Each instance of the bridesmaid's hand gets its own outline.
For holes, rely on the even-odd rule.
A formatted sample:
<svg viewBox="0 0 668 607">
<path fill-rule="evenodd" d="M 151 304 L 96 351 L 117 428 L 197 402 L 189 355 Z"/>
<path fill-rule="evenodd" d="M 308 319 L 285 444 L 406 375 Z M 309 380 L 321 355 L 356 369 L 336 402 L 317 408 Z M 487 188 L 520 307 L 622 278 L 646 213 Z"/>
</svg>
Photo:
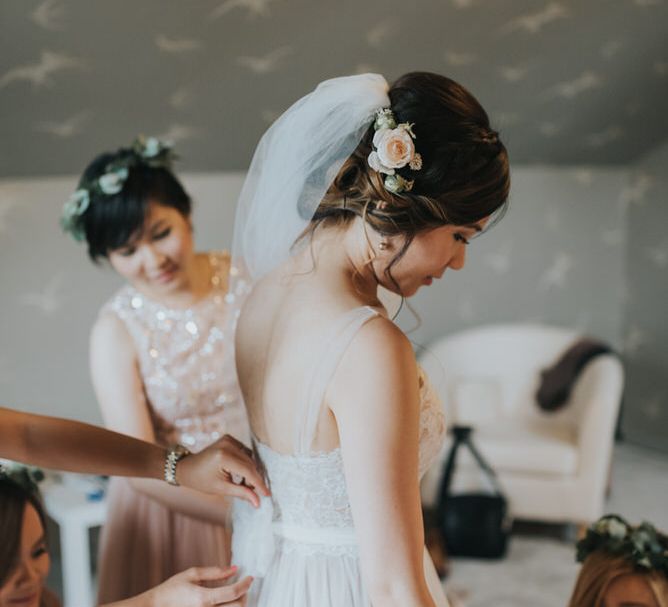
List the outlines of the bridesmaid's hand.
<svg viewBox="0 0 668 607">
<path fill-rule="evenodd" d="M 177 479 L 180 484 L 203 492 L 242 498 L 258 508 L 260 501 L 257 493 L 267 496 L 271 495 L 253 457 L 252 451 L 231 435 L 226 435 L 199 453 L 188 455 L 177 463 Z"/>
<path fill-rule="evenodd" d="M 237 571 L 235 567 L 231 567 L 224 569 L 217 567 L 194 567 L 174 576 L 139 597 L 143 597 L 147 600 L 141 604 L 147 607 L 209 607 L 213 605 L 224 605 L 230 607 L 242 607 L 246 605 L 245 596 L 252 582 L 252 578 L 248 577 L 227 586 L 211 587 L 212 583 L 221 582 L 235 575 Z M 207 587 L 201 584 L 205 583 Z M 119 606 L 123 605 L 122 601 Z"/>
</svg>

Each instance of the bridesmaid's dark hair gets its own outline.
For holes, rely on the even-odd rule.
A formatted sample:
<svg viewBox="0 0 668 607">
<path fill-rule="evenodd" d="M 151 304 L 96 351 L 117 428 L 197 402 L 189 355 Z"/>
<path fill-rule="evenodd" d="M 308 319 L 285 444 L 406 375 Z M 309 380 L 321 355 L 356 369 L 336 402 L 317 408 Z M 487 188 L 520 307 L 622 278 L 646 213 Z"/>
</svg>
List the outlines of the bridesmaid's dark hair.
<svg viewBox="0 0 668 607">
<path fill-rule="evenodd" d="M 6 477 L 0 475 L 0 588 L 4 584 L 12 573 L 16 564 L 16 557 L 20 549 L 22 525 L 26 505 L 30 504 L 34 507 L 38 514 L 45 532 L 46 530 L 46 520 L 44 511 L 37 493 Z"/>
<path fill-rule="evenodd" d="M 141 230 L 151 202 L 174 208 L 186 218 L 190 216 L 192 204 L 191 199 L 178 179 L 169 169 L 162 167 L 152 167 L 145 164 L 137 164 L 130 167 L 128 175 L 120 192 L 113 195 L 91 192 L 90 205 L 81 217 L 90 258 L 96 263 L 100 257 L 107 257 L 109 252 L 126 245 L 130 238 Z M 80 178 L 79 187 L 95 180 L 105 173 L 108 166 L 133 153 L 131 148 L 122 148 L 114 153 L 103 153 L 96 157 L 87 167 Z"/>
</svg>

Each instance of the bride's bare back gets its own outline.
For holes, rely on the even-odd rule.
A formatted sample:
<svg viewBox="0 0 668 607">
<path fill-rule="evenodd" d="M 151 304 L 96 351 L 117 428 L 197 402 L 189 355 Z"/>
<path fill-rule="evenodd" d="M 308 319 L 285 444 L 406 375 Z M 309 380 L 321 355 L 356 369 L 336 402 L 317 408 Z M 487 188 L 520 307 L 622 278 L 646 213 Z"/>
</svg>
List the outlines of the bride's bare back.
<svg viewBox="0 0 668 607">
<path fill-rule="evenodd" d="M 338 320 L 350 310 L 377 301 L 367 301 L 352 288 L 349 279 L 332 260 L 313 260 L 309 250 L 305 250 L 269 274 L 255 285 L 244 306 L 236 331 L 236 352 L 238 373 L 253 432 L 259 440 L 279 453 L 293 453 L 295 447 L 296 417 L 303 399 L 308 370 L 316 357 L 323 356 L 327 341 Z M 338 428 L 326 401 L 322 409 L 313 446 L 314 451 L 330 451 L 339 445 Z"/>
</svg>

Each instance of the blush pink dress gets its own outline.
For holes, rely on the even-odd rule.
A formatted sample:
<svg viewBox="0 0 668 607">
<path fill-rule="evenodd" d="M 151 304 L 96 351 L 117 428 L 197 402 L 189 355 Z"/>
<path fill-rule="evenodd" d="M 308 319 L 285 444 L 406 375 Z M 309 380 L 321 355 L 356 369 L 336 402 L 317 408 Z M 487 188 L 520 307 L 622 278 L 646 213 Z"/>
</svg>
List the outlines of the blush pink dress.
<svg viewBox="0 0 668 607">
<path fill-rule="evenodd" d="M 209 261 L 212 267 L 212 292 L 188 309 L 171 309 L 147 298 L 130 286 L 123 287 L 102 307 L 101 314 L 113 314 L 124 323 L 136 346 L 146 405 L 150 413 L 157 442 L 164 446 L 179 443 L 196 452 L 228 433 L 248 443 L 248 423 L 238 387 L 234 362 L 233 341 L 226 329 L 231 320 L 229 310 L 235 296 L 226 292 L 228 260 L 226 254 L 209 253 Z M 108 496 L 108 517 L 102 533 L 99 557 L 99 578 L 98 605 L 118 601 L 143 592 L 191 566 L 227 565 L 230 557 L 230 529 L 182 515 L 134 490 L 126 479 L 111 479 Z"/>
</svg>

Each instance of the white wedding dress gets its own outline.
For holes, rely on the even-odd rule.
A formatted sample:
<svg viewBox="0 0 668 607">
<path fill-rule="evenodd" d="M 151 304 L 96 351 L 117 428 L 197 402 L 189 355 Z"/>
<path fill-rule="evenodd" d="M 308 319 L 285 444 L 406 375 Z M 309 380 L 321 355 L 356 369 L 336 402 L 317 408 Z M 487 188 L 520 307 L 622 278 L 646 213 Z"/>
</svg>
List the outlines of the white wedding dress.
<svg viewBox="0 0 668 607">
<path fill-rule="evenodd" d="M 341 449 L 325 452 L 313 452 L 311 448 L 325 391 L 342 355 L 359 329 L 379 312 L 367 306 L 349 311 L 336 325 L 320 356 L 313 356 L 313 367 L 304 375 L 308 382 L 296 426 L 294 455 L 278 453 L 259 441 L 254 441 L 257 454 L 265 468 L 272 493 L 272 498 L 264 498 L 261 508 L 257 511 L 240 500 L 235 500 L 233 550 L 233 561 L 243 572 L 256 576 L 248 600 L 248 607 L 372 607 L 361 574 L 357 540 L 346 486 Z M 419 474 L 424 474 L 441 449 L 446 430 L 442 407 L 424 372 L 420 369 L 420 399 L 421 403 L 419 457 Z M 424 562 L 426 579 L 437 607 L 447 607 L 448 603 L 426 548 Z"/>
</svg>

